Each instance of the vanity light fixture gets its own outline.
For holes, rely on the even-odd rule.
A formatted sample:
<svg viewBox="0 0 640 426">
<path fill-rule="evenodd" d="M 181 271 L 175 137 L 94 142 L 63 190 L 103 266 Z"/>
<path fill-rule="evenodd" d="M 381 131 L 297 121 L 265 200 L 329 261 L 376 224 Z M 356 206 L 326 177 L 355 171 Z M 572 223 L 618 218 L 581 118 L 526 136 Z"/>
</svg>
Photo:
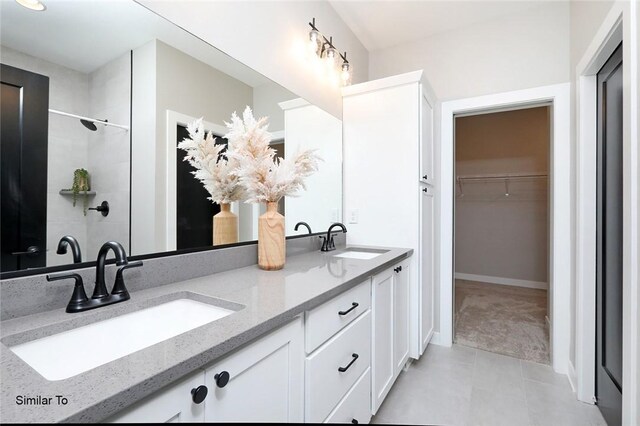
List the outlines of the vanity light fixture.
<svg viewBox="0 0 640 426">
<path fill-rule="evenodd" d="M 46 8 L 45 4 L 38 0 L 15 0 L 16 2 L 22 6 L 31 10 L 38 11 L 42 11 L 46 10 Z"/>
<path fill-rule="evenodd" d="M 309 33 L 309 41 L 310 49 L 320 58 L 325 62 L 327 67 L 331 70 L 339 71 L 340 77 L 340 81 L 343 86 L 350 85 L 353 71 L 352 67 L 347 59 L 347 52 L 345 51 L 344 55 L 339 52 L 334 45 L 332 37 L 327 38 L 318 31 L 315 22 L 315 18 L 313 18 L 309 25 L 311 29 Z M 341 59 L 342 63 L 339 65 Z"/>
</svg>

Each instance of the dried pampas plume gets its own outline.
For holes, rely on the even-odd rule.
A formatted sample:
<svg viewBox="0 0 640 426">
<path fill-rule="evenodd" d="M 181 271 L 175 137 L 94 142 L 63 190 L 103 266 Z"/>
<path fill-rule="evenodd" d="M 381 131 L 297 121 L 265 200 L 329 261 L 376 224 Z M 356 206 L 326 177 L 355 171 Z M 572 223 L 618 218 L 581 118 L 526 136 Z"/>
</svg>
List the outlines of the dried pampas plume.
<svg viewBox="0 0 640 426">
<path fill-rule="evenodd" d="M 237 161 L 238 167 L 235 172 L 244 188 L 247 196 L 246 202 L 276 202 L 285 196 L 296 196 L 300 190 L 306 189 L 304 180 L 318 170 L 318 164 L 321 159 L 313 150 L 305 150 L 299 152 L 291 158 L 275 158 L 275 151 L 269 145 L 272 137 L 268 130 L 268 121 L 267 117 L 256 120 L 250 108 L 246 106 L 242 119 L 234 112 L 231 118 L 231 123 L 225 123 L 230 131 L 223 137 L 228 138 L 231 148 L 227 155 Z"/>
<path fill-rule="evenodd" d="M 234 202 L 244 198 L 244 190 L 239 180 L 239 176 L 235 172 L 238 167 L 238 162 L 227 154 L 234 149 L 230 141 L 228 148 L 223 144 L 216 144 L 216 140 L 211 133 L 205 133 L 203 126 L 203 117 L 187 125 L 188 137 L 178 144 L 178 148 L 187 151 L 184 160 L 197 169 L 191 173 L 200 181 L 211 196 L 209 198 L 212 202 L 220 204 Z"/>
</svg>

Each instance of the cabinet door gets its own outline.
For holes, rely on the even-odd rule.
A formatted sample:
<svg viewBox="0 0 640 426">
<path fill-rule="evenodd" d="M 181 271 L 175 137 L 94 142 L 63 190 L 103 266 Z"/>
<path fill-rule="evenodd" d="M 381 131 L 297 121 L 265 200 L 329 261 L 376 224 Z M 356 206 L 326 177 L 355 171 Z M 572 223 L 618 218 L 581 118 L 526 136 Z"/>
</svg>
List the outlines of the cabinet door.
<svg viewBox="0 0 640 426">
<path fill-rule="evenodd" d="M 108 423 L 151 423 L 204 422 L 205 403 L 195 404 L 191 391 L 205 384 L 205 375 L 202 370 L 177 383 L 170 385 L 138 403 L 124 410 L 107 420 Z"/>
<path fill-rule="evenodd" d="M 420 156 L 421 160 L 420 173 L 420 180 L 423 182 L 434 186 L 434 154 L 433 131 L 433 108 L 429 103 L 427 99 L 422 94 L 421 101 L 421 137 Z"/>
<path fill-rule="evenodd" d="M 394 373 L 396 377 L 400 372 L 407 360 L 409 355 L 409 286 L 410 260 L 405 260 L 398 266 L 394 268 L 394 319 L 393 323 L 394 333 Z"/>
<path fill-rule="evenodd" d="M 373 297 L 372 370 L 372 414 L 375 414 L 392 386 L 395 372 L 393 354 L 394 332 L 393 328 L 394 316 L 394 270 L 390 268 L 373 277 Z"/>
<path fill-rule="evenodd" d="M 420 310 L 421 317 L 420 330 L 421 355 L 423 353 L 433 334 L 434 328 L 434 282 L 435 278 L 434 271 L 435 264 L 434 259 L 434 197 L 431 189 L 429 192 L 422 192 L 421 215 L 421 250 L 420 299 L 421 303 Z"/>
<path fill-rule="evenodd" d="M 304 337 L 302 321 L 299 317 L 293 322 L 237 351 L 207 370 L 205 379 L 209 390 L 205 406 L 205 418 L 207 422 L 303 422 L 304 388 Z"/>
</svg>

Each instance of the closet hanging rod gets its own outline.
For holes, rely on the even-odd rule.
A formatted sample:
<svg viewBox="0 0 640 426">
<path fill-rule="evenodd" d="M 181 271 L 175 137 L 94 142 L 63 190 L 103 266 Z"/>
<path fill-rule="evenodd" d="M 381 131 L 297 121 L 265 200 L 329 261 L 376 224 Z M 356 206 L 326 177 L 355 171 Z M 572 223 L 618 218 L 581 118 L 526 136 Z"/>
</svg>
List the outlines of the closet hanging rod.
<svg viewBox="0 0 640 426">
<path fill-rule="evenodd" d="M 123 129 L 129 131 L 129 127 L 128 126 L 112 123 L 101 120 L 69 113 L 53 109 L 49 109 L 49 112 L 55 114 L 64 116 L 78 119 L 100 124 L 107 126 L 111 126 Z"/>
<path fill-rule="evenodd" d="M 530 174 L 514 174 L 492 175 L 480 175 L 458 176 L 457 179 L 458 182 L 465 181 L 479 181 L 502 180 L 529 179 L 536 179 L 547 178 L 549 174 L 534 174 L 528 173 Z"/>
</svg>

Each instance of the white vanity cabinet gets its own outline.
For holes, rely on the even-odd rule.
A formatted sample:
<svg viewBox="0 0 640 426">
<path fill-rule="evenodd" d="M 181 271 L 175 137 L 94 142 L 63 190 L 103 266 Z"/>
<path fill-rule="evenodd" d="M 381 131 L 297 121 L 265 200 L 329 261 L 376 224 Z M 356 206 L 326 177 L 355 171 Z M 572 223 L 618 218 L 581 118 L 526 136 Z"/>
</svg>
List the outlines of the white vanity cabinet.
<svg viewBox="0 0 640 426">
<path fill-rule="evenodd" d="M 263 338 L 251 343 L 213 366 L 206 369 L 206 384 L 209 390 L 205 403 L 205 418 L 207 422 L 267 422 L 284 423 L 293 422 L 298 423 L 303 421 L 304 387 L 304 360 L 303 339 L 304 335 L 302 319 L 298 319 Z"/>
<path fill-rule="evenodd" d="M 307 351 L 305 370 L 305 421 L 314 423 L 325 422 L 349 422 L 368 423 L 371 416 L 370 403 L 371 327 L 371 279 L 366 281 L 316 308 L 306 313 L 306 329 Z"/>
<path fill-rule="evenodd" d="M 387 395 L 409 357 L 409 268 L 410 262 L 407 260 L 374 276 L 372 282 L 373 301 L 372 370 L 372 388 L 371 395 L 372 414 L 375 414 Z"/>
<path fill-rule="evenodd" d="M 290 422 L 301 423 L 304 418 L 304 334 L 302 319 L 298 318 L 292 322 L 234 352 L 214 365 L 198 372 L 175 384 L 171 385 L 109 419 L 108 422 L 149 422 L 153 423 L 174 422 L 267 422 L 283 423 Z M 193 394 L 202 385 L 207 387 L 206 398 L 197 405 Z"/>
<path fill-rule="evenodd" d="M 204 403 L 196 404 L 193 399 L 192 389 L 194 393 L 201 386 L 205 384 L 205 371 L 199 371 L 176 383 L 170 385 L 140 402 L 125 409 L 107 420 L 108 423 L 182 423 L 201 422 L 205 421 L 205 410 Z"/>
</svg>

